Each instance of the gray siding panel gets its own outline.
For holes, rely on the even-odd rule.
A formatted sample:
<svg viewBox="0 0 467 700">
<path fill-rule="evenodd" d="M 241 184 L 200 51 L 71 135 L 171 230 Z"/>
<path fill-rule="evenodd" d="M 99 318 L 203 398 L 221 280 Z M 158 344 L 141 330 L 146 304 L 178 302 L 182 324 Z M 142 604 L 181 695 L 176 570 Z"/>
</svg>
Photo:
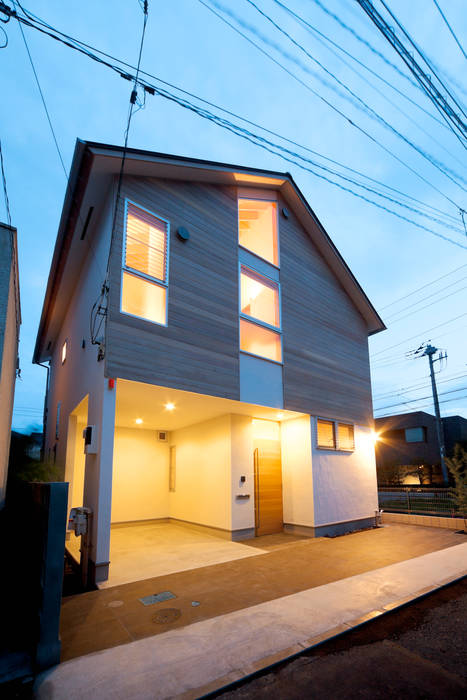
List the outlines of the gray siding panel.
<svg viewBox="0 0 467 700">
<path fill-rule="evenodd" d="M 123 203 L 119 214 L 111 267 L 110 311 L 107 328 L 106 375 L 239 400 L 237 199 L 235 188 L 197 183 L 126 177 L 122 189 L 123 196 L 170 221 L 170 240 L 168 326 L 164 327 L 136 318 L 120 314 L 120 275 L 122 255 Z M 292 410 L 369 424 L 372 418 L 367 329 L 364 320 L 291 211 L 289 220 L 280 217 L 280 242 L 282 309 L 284 345 L 284 408 Z M 190 240 L 183 244 L 175 234 L 180 225 L 190 231 Z"/>
<path fill-rule="evenodd" d="M 281 247 L 281 278 L 284 345 L 284 408 L 364 423 L 372 422 L 372 412 L 367 330 L 363 319 L 305 232 L 291 212 L 289 220 L 280 219 Z"/>
<path fill-rule="evenodd" d="M 165 327 L 119 313 L 123 220 L 123 205 L 120 210 L 112 259 L 110 311 L 107 333 L 106 371 L 109 375 L 239 400 L 237 226 L 236 194 L 233 189 L 195 183 L 172 182 L 143 178 L 125 178 L 122 193 L 131 200 L 170 221 L 170 235 L 168 323 Z M 179 226 L 185 226 L 190 231 L 190 240 L 183 244 L 175 234 Z"/>
</svg>

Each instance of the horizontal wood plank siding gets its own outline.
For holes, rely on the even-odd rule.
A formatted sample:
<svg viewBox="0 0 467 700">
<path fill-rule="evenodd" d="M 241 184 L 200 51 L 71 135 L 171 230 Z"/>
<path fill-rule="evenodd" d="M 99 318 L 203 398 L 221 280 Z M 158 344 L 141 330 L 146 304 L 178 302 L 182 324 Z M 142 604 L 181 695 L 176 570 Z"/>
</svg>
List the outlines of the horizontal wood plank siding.
<svg viewBox="0 0 467 700">
<path fill-rule="evenodd" d="M 237 203 L 235 189 L 195 183 L 126 177 L 124 181 L 111 265 L 110 311 L 107 329 L 106 370 L 108 375 L 239 400 L 238 313 L 238 286 Z M 168 291 L 168 326 L 164 327 L 120 313 L 120 286 L 123 233 L 123 200 L 125 196 L 170 222 L 169 286 Z M 177 238 L 176 231 L 182 225 L 190 231 L 190 240 L 184 243 Z"/>
<path fill-rule="evenodd" d="M 369 424 L 372 420 L 372 411 L 367 329 L 364 320 L 322 257 L 296 219 L 291 211 L 289 219 L 280 218 L 280 239 L 282 310 L 284 342 L 284 408 L 334 418 Z"/>
</svg>

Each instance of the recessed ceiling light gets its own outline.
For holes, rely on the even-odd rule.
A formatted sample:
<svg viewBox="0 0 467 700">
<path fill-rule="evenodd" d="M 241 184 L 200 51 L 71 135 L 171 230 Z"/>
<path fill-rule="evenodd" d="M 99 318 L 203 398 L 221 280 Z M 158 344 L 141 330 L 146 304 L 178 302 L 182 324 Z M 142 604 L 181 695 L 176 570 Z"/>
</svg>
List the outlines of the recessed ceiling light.
<svg viewBox="0 0 467 700">
<path fill-rule="evenodd" d="M 173 411 L 175 408 L 175 404 L 171 402 L 169 402 L 165 404 L 165 409 L 169 411 Z"/>
<path fill-rule="evenodd" d="M 138 425 L 143 423 L 143 419 L 141 418 L 137 418 L 135 421 L 136 425 L 137 423 Z"/>
<path fill-rule="evenodd" d="M 277 417 L 277 420 L 282 420 L 284 418 L 284 414 L 282 413 L 278 413 L 276 417 Z"/>
</svg>

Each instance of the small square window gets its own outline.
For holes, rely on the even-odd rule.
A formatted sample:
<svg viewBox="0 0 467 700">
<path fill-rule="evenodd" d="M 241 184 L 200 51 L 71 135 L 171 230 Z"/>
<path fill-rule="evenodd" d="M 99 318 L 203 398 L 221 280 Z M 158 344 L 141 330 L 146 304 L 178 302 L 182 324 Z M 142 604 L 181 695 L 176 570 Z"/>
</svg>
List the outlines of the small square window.
<svg viewBox="0 0 467 700">
<path fill-rule="evenodd" d="M 62 365 L 65 363 L 67 355 L 67 346 L 68 342 L 66 339 L 62 346 L 61 359 Z"/>
<path fill-rule="evenodd" d="M 336 447 L 335 425 L 333 421 L 330 421 L 321 419 L 317 419 L 317 447 L 325 449 L 335 449 Z"/>
<path fill-rule="evenodd" d="M 416 427 L 414 428 L 409 428 L 405 429 L 405 440 L 407 443 L 411 443 L 426 442 L 426 436 L 424 427 Z"/>
</svg>

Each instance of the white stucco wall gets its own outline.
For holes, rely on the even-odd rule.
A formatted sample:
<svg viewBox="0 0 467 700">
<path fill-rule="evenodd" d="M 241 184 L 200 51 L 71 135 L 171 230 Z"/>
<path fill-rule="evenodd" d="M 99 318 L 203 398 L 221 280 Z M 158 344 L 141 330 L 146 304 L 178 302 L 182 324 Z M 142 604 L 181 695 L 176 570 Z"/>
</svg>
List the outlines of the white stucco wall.
<svg viewBox="0 0 467 700">
<path fill-rule="evenodd" d="M 252 424 L 251 417 L 237 414 L 230 416 L 231 422 L 231 530 L 254 528 L 254 470 Z M 241 499 L 236 496 L 248 494 L 250 499 Z M 241 482 L 241 476 L 246 476 L 246 482 Z"/>
<path fill-rule="evenodd" d="M 230 415 L 225 415 L 178 430 L 172 431 L 170 435 L 170 445 L 176 447 L 176 492 L 169 492 L 169 507 L 170 517 L 208 526 L 227 530 L 231 530 L 231 483 L 230 466 L 231 462 Z"/>
<path fill-rule="evenodd" d="M 312 465 L 314 496 L 314 526 L 372 517 L 378 505 L 375 458 L 371 427 L 355 426 L 355 450 L 351 452 L 339 452 L 317 449 L 316 444 L 316 423 L 312 418 Z"/>
<path fill-rule="evenodd" d="M 299 418 L 281 422 L 282 479 L 283 487 L 283 517 L 284 523 L 312 527 L 314 523 L 314 506 L 312 460 L 311 433 L 310 416 L 304 416 Z"/>
<path fill-rule="evenodd" d="M 7 304 L 4 331 L 0 338 L 3 342 L 0 354 L 1 363 L 0 370 L 0 510 L 3 506 L 5 499 L 11 431 L 11 426 L 16 373 L 17 346 L 16 327 L 16 305 L 13 270 L 10 266 Z"/>
<path fill-rule="evenodd" d="M 169 517 L 169 486 L 168 482 L 169 458 L 169 444 L 158 441 L 156 431 L 151 430 L 117 427 L 115 431 L 113 469 L 112 500 L 112 522 L 123 522 Z"/>
<path fill-rule="evenodd" d="M 48 401 L 48 416 L 46 434 L 46 458 L 53 459 L 53 449 L 56 444 L 56 463 L 64 478 L 67 452 L 67 435 L 70 412 L 88 395 L 88 424 L 97 426 L 98 453 L 86 456 L 84 493 L 84 504 L 93 510 L 92 545 L 91 558 L 96 563 L 109 561 L 109 544 L 112 474 L 113 433 L 116 389 L 109 389 L 104 374 L 104 362 L 97 362 L 97 348 L 89 343 L 89 326 L 91 309 L 99 294 L 107 261 L 112 211 L 109 197 L 98 225 L 99 234 L 95 236 L 92 247 L 85 258 L 79 280 L 69 301 L 65 316 L 53 348 Z M 65 340 L 68 341 L 66 362 L 62 365 L 61 360 L 62 347 Z M 58 436 L 56 441 L 56 427 L 57 405 L 61 403 Z M 84 338 L 86 342 L 83 349 L 82 342 Z"/>
</svg>

